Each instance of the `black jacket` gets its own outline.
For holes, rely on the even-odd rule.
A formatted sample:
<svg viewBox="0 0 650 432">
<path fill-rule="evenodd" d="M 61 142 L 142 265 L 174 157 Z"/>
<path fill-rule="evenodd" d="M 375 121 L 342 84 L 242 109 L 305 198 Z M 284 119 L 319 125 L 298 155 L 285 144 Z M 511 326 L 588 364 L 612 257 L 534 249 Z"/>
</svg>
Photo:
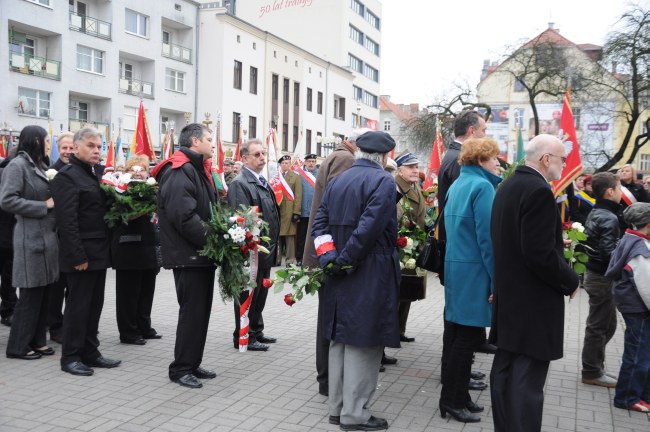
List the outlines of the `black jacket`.
<svg viewBox="0 0 650 432">
<path fill-rule="evenodd" d="M 195 267 L 208 267 L 215 265 L 206 257 L 198 255 L 198 251 L 206 245 L 206 229 L 204 222 L 210 219 L 212 204 L 217 201 L 217 194 L 204 169 L 202 155 L 182 146 L 179 151 L 170 159 L 161 163 L 160 167 L 156 167 L 153 172 L 159 184 L 158 203 L 158 210 L 163 268 Z"/>
<path fill-rule="evenodd" d="M 625 184 L 627 183 L 621 183 L 621 185 L 629 190 L 638 202 L 650 202 L 650 195 L 644 188 L 641 184 L 635 183 Z M 618 215 L 620 230 L 620 235 L 623 236 L 627 228 L 631 228 L 626 224 L 623 215 L 624 210 L 628 207 L 627 203 L 623 200 L 621 200 L 620 208 L 617 215 Z"/>
<path fill-rule="evenodd" d="M 597 198 L 593 209 L 587 218 L 585 226 L 585 233 L 587 236 L 587 245 L 586 252 L 590 258 L 586 265 L 588 269 L 604 276 L 610 261 L 611 255 L 616 247 L 620 237 L 619 221 L 617 215 L 620 205 L 609 200 Z"/>
<path fill-rule="evenodd" d="M 157 227 L 151 220 L 151 215 L 145 215 L 130 221 L 128 225 L 118 225 L 113 228 L 111 234 L 111 249 L 112 267 L 115 269 L 138 270 L 146 270 L 159 268 L 156 250 L 158 243 L 158 238 Z"/>
<path fill-rule="evenodd" d="M 59 236 L 60 272 L 74 272 L 74 267 L 85 262 L 89 264 L 88 270 L 98 270 L 105 269 L 110 266 L 110 245 L 109 232 L 104 219 L 106 211 L 106 201 L 104 191 L 100 188 L 98 179 L 91 166 L 71 155 L 69 164 L 61 168 L 51 183 L 51 192 L 55 203 L 54 207 Z"/>
<path fill-rule="evenodd" d="M 270 185 L 266 188 L 261 185 L 249 169 L 242 167 L 241 171 L 230 184 L 228 192 L 228 203 L 231 208 L 236 210 L 240 209 L 240 205 L 249 206 L 257 206 L 261 214 L 261 218 L 269 224 L 269 231 L 266 235 L 271 238 L 269 245 L 264 245 L 270 250 L 269 254 L 259 253 L 259 268 L 271 268 L 274 264 L 276 255 L 280 229 L 279 209 L 274 194 L 270 189 Z"/>
</svg>

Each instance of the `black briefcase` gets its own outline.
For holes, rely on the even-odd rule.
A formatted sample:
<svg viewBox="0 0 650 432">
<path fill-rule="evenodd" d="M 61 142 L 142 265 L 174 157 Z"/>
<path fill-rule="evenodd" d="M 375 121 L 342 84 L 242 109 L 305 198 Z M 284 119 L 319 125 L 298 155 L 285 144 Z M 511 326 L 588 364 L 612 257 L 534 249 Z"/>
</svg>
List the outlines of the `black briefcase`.
<svg viewBox="0 0 650 432">
<path fill-rule="evenodd" d="M 400 295 L 400 301 L 415 301 L 424 299 L 426 295 L 427 275 L 420 276 L 415 273 L 415 270 L 408 270 L 404 269 L 401 274 Z"/>
</svg>

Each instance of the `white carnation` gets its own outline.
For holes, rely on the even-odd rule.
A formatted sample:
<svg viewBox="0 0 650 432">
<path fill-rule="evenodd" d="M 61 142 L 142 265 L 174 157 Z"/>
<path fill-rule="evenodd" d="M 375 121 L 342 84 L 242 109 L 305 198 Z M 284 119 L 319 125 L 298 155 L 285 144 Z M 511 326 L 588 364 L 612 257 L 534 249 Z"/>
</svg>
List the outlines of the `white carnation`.
<svg viewBox="0 0 650 432">
<path fill-rule="evenodd" d="M 575 229 L 579 231 L 580 232 L 584 232 L 585 228 L 584 227 L 581 223 L 578 222 L 574 222 L 571 227 L 573 229 Z"/>
<path fill-rule="evenodd" d="M 53 169 L 48 169 L 45 173 L 45 174 L 49 181 L 50 181 L 56 176 L 57 172 L 57 170 Z"/>
<path fill-rule="evenodd" d="M 240 243 L 240 244 L 244 242 L 246 238 L 245 236 L 246 232 L 244 229 L 238 226 L 236 226 L 229 229 L 228 231 L 234 243 Z"/>
<path fill-rule="evenodd" d="M 148 177 L 146 181 L 147 184 L 150 185 L 155 185 L 157 183 L 154 177 Z"/>
<path fill-rule="evenodd" d="M 412 258 L 411 258 L 406 261 L 405 266 L 406 269 L 415 269 L 416 265 L 416 260 Z"/>
</svg>

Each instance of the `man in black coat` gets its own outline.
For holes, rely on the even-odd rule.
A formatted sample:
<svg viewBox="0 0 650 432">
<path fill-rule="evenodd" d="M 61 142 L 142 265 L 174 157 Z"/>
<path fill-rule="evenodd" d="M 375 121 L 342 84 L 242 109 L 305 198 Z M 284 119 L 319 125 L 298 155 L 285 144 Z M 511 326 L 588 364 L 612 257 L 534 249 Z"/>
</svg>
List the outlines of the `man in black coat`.
<svg viewBox="0 0 650 432">
<path fill-rule="evenodd" d="M 256 285 L 250 305 L 249 314 L 249 333 L 248 350 L 255 351 L 265 351 L 269 348 L 268 344 L 277 342 L 276 338 L 264 335 L 264 322 L 262 314 L 266 301 L 268 290 L 263 287 L 263 279 L 270 277 L 270 271 L 276 257 L 280 230 L 280 222 L 279 209 L 272 189 L 262 174 L 266 159 L 265 148 L 260 140 L 254 139 L 243 144 L 239 151 L 244 164 L 240 172 L 230 184 L 228 192 L 228 205 L 234 209 L 239 209 L 241 205 L 247 206 L 257 206 L 261 214 L 261 218 L 269 224 L 269 231 L 267 235 L 271 239 L 267 248 L 271 252 L 267 254 L 260 253 L 256 281 Z M 235 330 L 233 334 L 233 344 L 235 348 L 239 348 L 240 318 L 240 310 L 239 305 L 235 304 Z M 239 297 L 240 304 L 247 300 L 248 292 L 244 290 Z"/>
<path fill-rule="evenodd" d="M 203 222 L 210 219 L 211 207 L 218 199 L 217 192 L 209 170 L 213 144 L 209 130 L 203 125 L 195 123 L 183 127 L 179 140 L 180 149 L 170 158 L 162 162 L 151 171 L 159 183 L 158 210 L 163 267 L 173 269 L 179 309 L 174 355 L 174 360 L 169 367 L 169 378 L 180 385 L 191 388 L 200 388 L 203 384 L 198 380 L 216 378 L 216 373 L 201 367 L 213 299 L 215 272 L 214 263 L 207 257 L 199 256 L 197 251 L 202 249 L 206 242 L 206 229 Z"/>
<path fill-rule="evenodd" d="M 540 431 L 541 427 L 544 396 L 543 389 L 550 361 L 563 357 L 564 313 L 564 296 L 574 295 L 578 285 L 578 276 L 568 265 L 563 254 L 562 223 L 549 182 L 560 179 L 566 158 L 566 151 L 562 141 L 551 135 L 538 135 L 525 146 L 525 166 L 518 167 L 513 175 L 503 183 L 497 191 L 492 211 L 491 234 L 494 248 L 495 278 L 492 330 L 489 341 L 498 346 L 491 372 L 491 393 L 495 431 Z"/>
<path fill-rule="evenodd" d="M 70 163 L 59 170 L 51 184 L 52 196 L 55 202 L 55 212 L 60 242 L 60 272 L 65 273 L 68 289 L 68 296 L 63 321 L 63 341 L 61 363 L 62 370 L 75 375 L 92 375 L 94 371 L 90 367 L 112 368 L 117 366 L 122 362 L 105 358 L 99 353 L 98 326 L 104 301 L 104 290 L 107 267 L 110 265 L 108 229 L 103 219 L 106 211 L 105 196 L 99 185 L 95 170 L 100 158 L 102 143 L 101 133 L 94 128 L 86 127 L 76 132 L 73 139 L 75 154 L 70 157 Z"/>
</svg>

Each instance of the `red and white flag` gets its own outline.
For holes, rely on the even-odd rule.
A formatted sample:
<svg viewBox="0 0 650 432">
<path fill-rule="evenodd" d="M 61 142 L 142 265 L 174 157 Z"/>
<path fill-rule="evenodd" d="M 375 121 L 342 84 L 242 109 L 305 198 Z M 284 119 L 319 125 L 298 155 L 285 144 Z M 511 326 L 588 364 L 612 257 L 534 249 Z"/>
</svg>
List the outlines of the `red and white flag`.
<svg viewBox="0 0 650 432">
<path fill-rule="evenodd" d="M 571 145 L 571 149 L 568 154 L 566 159 L 566 163 L 560 179 L 552 183 L 552 191 L 556 197 L 561 194 L 563 190 L 577 178 L 583 170 L 581 159 L 579 146 L 576 133 L 574 118 L 571 106 L 570 97 L 570 89 L 568 89 L 565 94 L 563 107 L 560 120 L 560 126 L 562 134 L 560 138 L 563 142 Z"/>
</svg>

